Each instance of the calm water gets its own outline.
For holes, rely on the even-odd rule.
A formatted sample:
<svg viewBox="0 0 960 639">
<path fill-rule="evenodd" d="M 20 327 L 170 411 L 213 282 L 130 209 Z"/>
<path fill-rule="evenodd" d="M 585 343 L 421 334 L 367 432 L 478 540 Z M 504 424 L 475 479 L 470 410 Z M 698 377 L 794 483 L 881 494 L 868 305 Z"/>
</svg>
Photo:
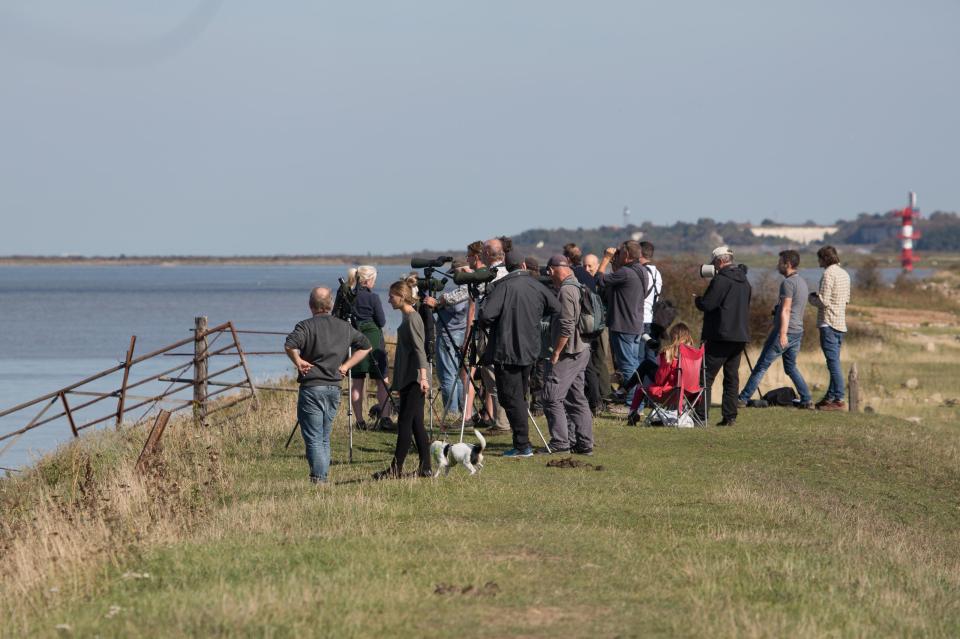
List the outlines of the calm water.
<svg viewBox="0 0 960 639">
<path fill-rule="evenodd" d="M 297 321 L 309 316 L 306 299 L 311 288 L 318 285 L 336 286 L 338 277 L 346 277 L 344 266 L 89 266 L 77 267 L 31 266 L 0 267 L 0 410 L 47 393 L 122 362 L 131 335 L 137 335 L 136 353 L 141 354 L 190 336 L 195 316 L 207 315 L 211 326 L 230 320 L 240 329 L 289 331 Z M 16 468 L 25 464 L 70 438 L 69 425 L 62 419 L 25 434 L 0 455 L 0 466 Z M 259 382 L 291 374 L 293 369 L 284 355 L 250 357 L 251 373 Z M 400 314 L 390 308 L 385 299 L 387 286 L 410 268 L 390 266 L 381 267 L 376 289 L 383 299 L 390 333 L 399 325 Z M 131 382 L 175 366 L 179 360 L 186 366 L 190 358 L 162 357 L 132 368 Z M 282 351 L 283 336 L 240 335 L 241 343 L 246 351 Z M 43 406 L 0 419 L 0 435 L 24 426 Z M 106 400 L 78 415 L 86 421 L 104 416 L 115 409 L 115 400 Z M 83 389 L 90 391 L 112 391 L 120 386 L 121 372 Z M 148 395 L 162 391 L 168 384 L 156 382 L 137 388 L 136 394 Z M 814 287 L 821 273 L 817 268 L 801 271 Z M 886 269 L 883 276 L 891 281 L 899 273 L 898 269 Z M 85 398 L 70 396 L 71 405 L 81 403 Z M 219 378 L 225 381 L 238 380 L 236 373 Z M 236 360 L 221 357 L 225 367 Z M 188 378 L 191 374 L 189 366 L 181 374 Z M 0 451 L 11 441 L 0 442 Z M 189 353 L 191 344 L 179 350 Z M 140 410 L 127 417 L 140 417 Z"/>
<path fill-rule="evenodd" d="M 137 336 L 136 353 L 142 354 L 190 336 L 195 316 L 206 315 L 211 326 L 230 320 L 240 329 L 289 331 L 296 322 L 309 316 L 307 301 L 310 288 L 319 285 L 336 286 L 338 277 L 346 277 L 346 267 L 302 266 L 93 266 L 73 267 L 44 266 L 0 267 L 0 410 L 50 392 L 122 362 L 132 334 Z M 0 467 L 19 467 L 71 437 L 68 424 L 62 419 L 25 434 L 0 456 Z M 251 374 L 260 381 L 291 374 L 293 369 L 284 355 L 250 357 Z M 390 332 L 399 325 L 400 315 L 386 304 L 386 287 L 410 268 L 387 266 L 380 269 L 376 290 L 382 297 Z M 283 336 L 240 335 L 241 345 L 248 351 L 282 351 Z M 166 370 L 189 358 L 161 357 L 132 368 L 132 381 Z M 43 406 L 39 405 L 16 415 L 0 418 L 0 435 L 25 426 Z M 115 400 L 105 400 L 78 415 L 88 421 L 115 411 Z M 86 391 L 105 391 L 120 388 L 121 372 L 82 389 Z M 159 382 L 144 385 L 135 391 L 145 396 L 162 391 L 168 384 Z M 73 406 L 86 398 L 67 396 Z M 231 382 L 238 378 L 229 374 L 220 379 Z M 224 367 L 237 360 L 223 357 Z M 0 451 L 11 441 L 0 442 Z M 191 352 L 192 344 L 179 350 Z M 188 367 L 182 375 L 192 375 Z"/>
</svg>

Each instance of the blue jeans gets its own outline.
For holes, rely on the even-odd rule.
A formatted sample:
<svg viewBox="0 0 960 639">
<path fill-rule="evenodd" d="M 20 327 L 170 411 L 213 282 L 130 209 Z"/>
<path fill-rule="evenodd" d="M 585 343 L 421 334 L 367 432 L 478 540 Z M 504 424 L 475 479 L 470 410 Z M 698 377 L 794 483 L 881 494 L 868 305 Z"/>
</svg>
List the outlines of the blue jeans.
<svg viewBox="0 0 960 639">
<path fill-rule="evenodd" d="M 829 385 L 825 399 L 833 401 L 842 401 L 845 396 L 844 380 L 840 360 L 840 355 L 844 333 L 829 326 L 820 327 L 820 345 L 825 358 L 830 377 Z"/>
<path fill-rule="evenodd" d="M 638 369 L 641 359 L 641 350 L 643 346 L 638 335 L 613 331 L 609 331 L 609 340 L 615 369 L 620 374 L 621 384 L 625 384 Z M 632 400 L 632 394 L 626 398 L 628 405 Z"/>
<path fill-rule="evenodd" d="M 310 469 L 311 480 L 326 482 L 331 458 L 330 447 L 330 436 L 333 422 L 339 406 L 340 398 L 340 386 L 325 385 L 322 386 L 301 387 L 298 394 L 297 415 L 306 450 L 306 456 Z"/>
<path fill-rule="evenodd" d="M 776 359 L 782 356 L 784 370 L 796 387 L 802 403 L 811 402 L 810 392 L 802 375 L 797 367 L 796 362 L 803 336 L 803 331 L 787 334 L 788 343 L 786 348 L 781 348 L 779 341 L 779 332 L 773 331 L 768 337 L 759 356 L 749 380 L 739 396 L 739 400 L 745 402 L 753 395 L 766 372 Z"/>
<path fill-rule="evenodd" d="M 452 342 L 447 335 L 447 331 L 438 325 L 436 346 L 437 360 L 437 373 L 440 383 L 442 397 L 445 410 L 449 412 L 462 412 L 464 396 L 463 389 L 463 382 L 459 375 L 459 350 L 463 343 L 465 335 L 465 330 L 453 330 L 449 331 Z"/>
</svg>

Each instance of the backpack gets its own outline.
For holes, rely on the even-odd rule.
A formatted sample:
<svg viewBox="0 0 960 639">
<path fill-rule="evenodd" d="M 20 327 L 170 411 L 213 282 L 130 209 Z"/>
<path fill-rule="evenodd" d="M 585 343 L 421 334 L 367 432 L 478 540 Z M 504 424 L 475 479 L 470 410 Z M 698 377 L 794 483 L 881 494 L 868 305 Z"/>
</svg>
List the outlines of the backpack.
<svg viewBox="0 0 960 639">
<path fill-rule="evenodd" d="M 763 399 L 771 406 L 792 406 L 797 396 L 793 388 L 789 387 L 781 387 L 769 391 L 763 395 Z"/>
<path fill-rule="evenodd" d="M 562 284 L 566 286 L 575 286 L 579 288 L 581 305 L 577 325 L 578 331 L 582 337 L 590 339 L 595 337 L 606 328 L 606 308 L 599 294 L 578 282 L 570 284 Z"/>
</svg>

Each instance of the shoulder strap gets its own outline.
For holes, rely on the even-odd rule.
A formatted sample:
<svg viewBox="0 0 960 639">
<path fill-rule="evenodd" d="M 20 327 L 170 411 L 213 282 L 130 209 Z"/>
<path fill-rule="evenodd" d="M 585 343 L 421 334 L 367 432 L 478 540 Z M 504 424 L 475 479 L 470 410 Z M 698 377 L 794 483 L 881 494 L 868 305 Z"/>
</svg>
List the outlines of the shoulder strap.
<svg viewBox="0 0 960 639">
<path fill-rule="evenodd" d="M 656 272 L 649 267 L 652 265 L 644 265 L 645 270 L 650 274 L 651 282 L 651 288 L 654 294 L 653 305 L 657 305 L 656 304 L 662 291 L 662 277 L 661 280 L 661 284 L 658 289 L 657 284 Z"/>
<path fill-rule="evenodd" d="M 650 272 L 646 269 L 641 269 L 638 264 L 632 262 L 629 266 L 637 275 L 640 278 L 644 292 L 643 299 L 645 300 L 650 293 L 653 286 L 652 282 L 648 288 L 647 284 L 647 276 L 643 274 Z"/>
</svg>

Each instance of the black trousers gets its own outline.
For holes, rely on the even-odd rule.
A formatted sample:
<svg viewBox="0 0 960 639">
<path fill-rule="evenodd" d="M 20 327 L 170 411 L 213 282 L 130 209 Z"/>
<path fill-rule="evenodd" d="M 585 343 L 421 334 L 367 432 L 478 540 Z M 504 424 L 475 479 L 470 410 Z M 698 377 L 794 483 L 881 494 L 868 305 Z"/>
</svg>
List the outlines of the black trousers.
<svg viewBox="0 0 960 639">
<path fill-rule="evenodd" d="M 414 382 L 408 385 L 400 391 L 399 413 L 397 425 L 397 442 L 394 457 L 390 467 L 391 473 L 398 476 L 402 473 L 404 461 L 411 444 L 411 440 L 415 438 L 419 459 L 419 472 L 429 472 L 431 468 L 431 463 L 429 455 L 429 443 L 424 424 L 424 414 L 425 396 L 421 391 L 418 383 Z"/>
<path fill-rule="evenodd" d="M 600 335 L 590 340 L 591 354 L 585 372 L 586 394 L 591 410 L 596 411 L 603 401 L 609 400 L 611 395 L 610 376 L 606 360 L 606 350 L 603 340 L 603 332 Z"/>
<path fill-rule="evenodd" d="M 526 398 L 528 390 L 531 365 L 509 365 L 495 364 L 496 383 L 498 391 L 498 399 L 506 414 L 511 428 L 514 448 L 521 450 L 530 447 L 528 431 L 528 416 Z"/>
<path fill-rule="evenodd" d="M 737 418 L 737 401 L 739 390 L 739 369 L 742 353 L 746 345 L 742 342 L 714 341 L 706 343 L 705 354 L 706 392 L 706 399 L 708 406 L 711 401 L 711 390 L 714 380 L 722 367 L 723 373 L 721 411 L 723 420 L 732 420 Z"/>
</svg>

